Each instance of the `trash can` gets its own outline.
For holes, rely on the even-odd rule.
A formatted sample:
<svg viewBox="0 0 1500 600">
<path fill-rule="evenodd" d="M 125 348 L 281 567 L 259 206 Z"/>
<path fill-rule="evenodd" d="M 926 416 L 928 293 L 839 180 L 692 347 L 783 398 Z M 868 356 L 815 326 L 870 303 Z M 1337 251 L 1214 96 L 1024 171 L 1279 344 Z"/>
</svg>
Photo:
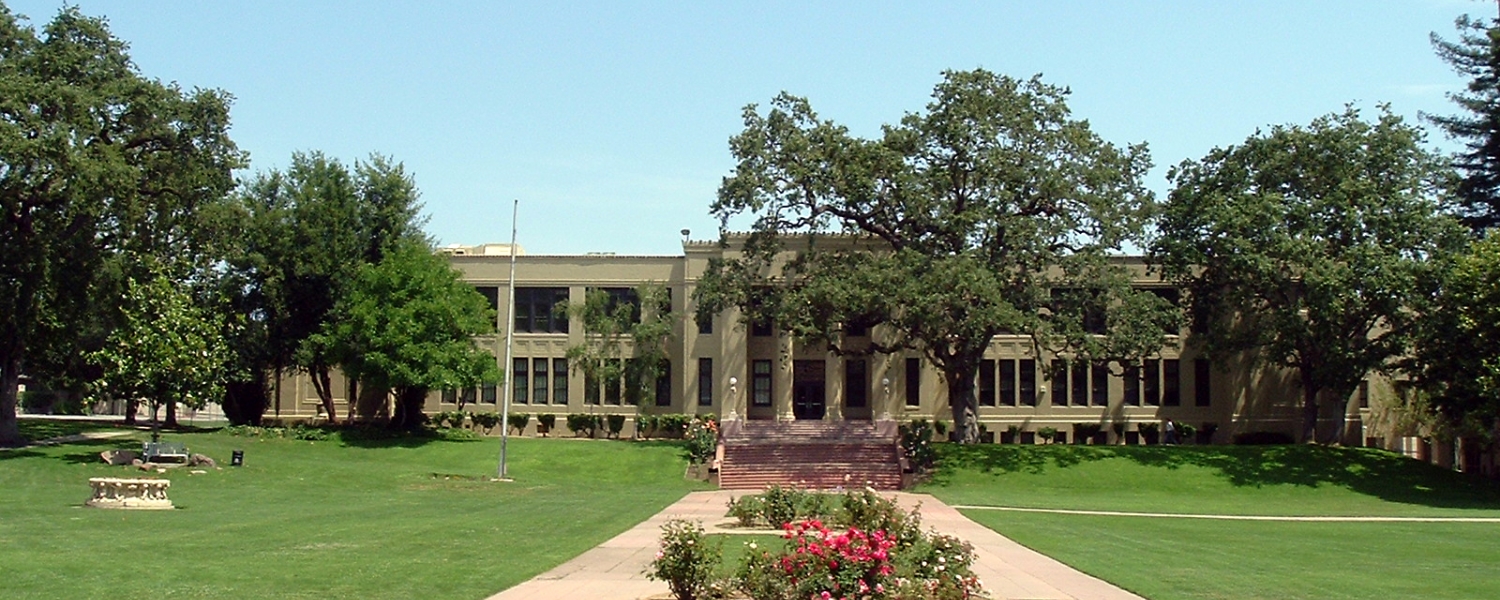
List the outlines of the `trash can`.
<svg viewBox="0 0 1500 600">
<path fill-rule="evenodd" d="M 243 466 L 244 458 L 244 452 L 241 450 L 233 450 L 231 457 L 231 466 L 236 467 Z"/>
</svg>

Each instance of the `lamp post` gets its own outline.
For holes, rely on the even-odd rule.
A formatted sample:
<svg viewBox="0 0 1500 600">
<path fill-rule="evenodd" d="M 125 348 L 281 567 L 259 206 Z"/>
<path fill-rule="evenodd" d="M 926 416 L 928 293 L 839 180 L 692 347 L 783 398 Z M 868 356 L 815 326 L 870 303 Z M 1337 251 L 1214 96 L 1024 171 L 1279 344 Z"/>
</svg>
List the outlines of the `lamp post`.
<svg viewBox="0 0 1500 600">
<path fill-rule="evenodd" d="M 729 407 L 730 411 L 725 420 L 737 420 L 738 416 L 737 409 L 739 405 L 738 400 L 738 394 L 737 389 L 738 381 L 737 377 L 731 376 L 729 379 Z"/>
<path fill-rule="evenodd" d="M 881 381 L 883 392 L 882 396 L 884 408 L 881 418 L 883 420 L 892 420 L 891 407 L 892 401 L 890 395 L 890 387 L 891 381 L 889 377 L 883 377 Z"/>
</svg>

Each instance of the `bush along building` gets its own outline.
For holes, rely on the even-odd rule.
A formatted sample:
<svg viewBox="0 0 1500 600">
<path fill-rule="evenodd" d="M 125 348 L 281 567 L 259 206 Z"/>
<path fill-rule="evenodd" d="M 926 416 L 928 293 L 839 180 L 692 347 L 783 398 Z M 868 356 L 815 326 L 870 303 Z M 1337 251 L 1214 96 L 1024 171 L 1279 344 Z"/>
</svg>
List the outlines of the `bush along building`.
<svg viewBox="0 0 1500 600">
<path fill-rule="evenodd" d="M 730 236 L 729 243 L 685 241 L 680 256 L 530 255 L 516 249 L 514 307 L 508 306 L 511 246 L 504 244 L 443 248 L 452 266 L 496 308 L 498 333 L 477 341 L 503 361 L 508 317 L 513 327 L 510 413 L 530 415 L 520 434 L 609 436 L 611 422 L 628 438 L 662 415 L 708 415 L 722 423 L 725 439 L 759 440 L 762 455 L 741 454 L 743 462 L 770 463 L 770 450 L 809 440 L 827 445 L 815 462 L 832 463 L 828 474 L 808 470 L 790 481 L 817 484 L 861 483 L 836 457 L 862 451 L 843 442 L 868 437 L 894 441 L 899 425 L 921 419 L 936 424 L 941 435 L 951 421 L 944 375 L 916 350 L 881 353 L 882 325 L 844 325 L 837 353 L 823 344 L 800 342 L 772 322 L 747 320 L 737 307 L 700 320 L 693 302 L 695 289 L 712 261 L 733 253 L 743 237 Z M 1249 355 L 1215 362 L 1197 348 L 1187 328 L 1168 337 L 1158 353 L 1128 364 L 1078 361 L 1042 350 L 1026 335 L 998 335 L 991 340 L 974 379 L 981 443 L 1163 443 L 1169 418 L 1180 444 L 1293 440 L 1301 422 L 1301 395 L 1294 374 L 1255 363 Z M 1402 444 L 1382 431 L 1379 407 L 1397 396 L 1391 381 L 1372 376 L 1350 399 L 1329 400 L 1318 427 L 1345 444 Z M 426 412 L 499 412 L 502 386 L 433 392 L 426 401 Z M 284 380 L 267 415 L 284 419 L 317 418 L 321 405 L 308 380 L 298 376 Z M 588 331 L 580 311 L 593 294 L 626 320 L 612 355 L 597 351 L 609 335 Z M 628 326 L 655 318 L 663 319 L 655 370 L 630 369 L 639 354 Z M 1130 272 L 1135 287 L 1174 304 L 1179 291 L 1152 274 L 1138 256 L 1112 259 Z M 335 399 L 340 412 L 378 418 L 383 399 Z M 599 415 L 587 434 L 568 428 L 590 420 L 568 415 Z M 589 368 L 588 360 L 619 363 L 610 369 Z M 750 477 L 740 483 L 752 488 L 772 479 Z"/>
</svg>

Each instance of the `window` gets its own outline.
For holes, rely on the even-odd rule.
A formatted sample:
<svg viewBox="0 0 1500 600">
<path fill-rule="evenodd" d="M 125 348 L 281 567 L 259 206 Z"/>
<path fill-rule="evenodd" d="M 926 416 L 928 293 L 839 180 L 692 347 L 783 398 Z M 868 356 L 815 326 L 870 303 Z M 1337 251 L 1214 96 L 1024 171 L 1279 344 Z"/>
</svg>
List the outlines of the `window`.
<svg viewBox="0 0 1500 600">
<path fill-rule="evenodd" d="M 1122 380 L 1123 394 L 1123 400 L 1124 404 L 1132 406 L 1141 406 L 1141 368 L 1137 365 L 1131 364 L 1125 368 Z"/>
<path fill-rule="evenodd" d="M 699 335 L 709 335 L 713 333 L 713 317 L 698 315 L 695 318 Z"/>
<path fill-rule="evenodd" d="M 498 312 L 498 287 L 492 286 L 476 286 L 476 291 L 485 298 L 491 310 Z"/>
<path fill-rule="evenodd" d="M 866 359 L 846 359 L 845 364 L 845 405 L 850 408 L 865 408 L 868 403 L 868 373 Z"/>
<path fill-rule="evenodd" d="M 712 358 L 698 358 L 698 406 L 712 406 L 713 402 L 713 383 L 712 362 Z"/>
<path fill-rule="evenodd" d="M 771 360 L 752 360 L 752 401 L 754 406 L 772 406 L 772 385 Z"/>
<path fill-rule="evenodd" d="M 1077 319 L 1086 333 L 1100 335 L 1107 332 L 1107 309 L 1102 299 L 1101 291 L 1093 289 L 1063 288 L 1051 289 L 1051 309 L 1055 318 L 1059 316 Z"/>
<path fill-rule="evenodd" d="M 1071 370 L 1072 374 L 1071 381 L 1072 395 L 1070 404 L 1076 406 L 1084 406 L 1088 404 L 1089 388 L 1089 366 L 1086 362 L 1079 360 L 1073 362 Z"/>
<path fill-rule="evenodd" d="M 1097 362 L 1092 365 L 1091 405 L 1096 406 L 1108 406 L 1108 386 L 1109 371 L 1106 363 Z"/>
<path fill-rule="evenodd" d="M 460 390 L 460 405 L 474 404 L 476 399 L 476 388 L 468 387 Z"/>
<path fill-rule="evenodd" d="M 1178 306 L 1180 301 L 1180 292 L 1177 288 L 1169 287 L 1149 287 L 1141 290 L 1152 294 L 1163 300 L 1173 306 Z"/>
<path fill-rule="evenodd" d="M 1163 406 L 1179 406 L 1181 402 L 1180 360 L 1175 359 L 1162 360 L 1163 390 Z"/>
<path fill-rule="evenodd" d="M 529 380 L 528 371 L 528 364 L 530 360 L 526 358 L 513 358 L 512 375 L 514 380 L 512 388 L 513 396 L 512 402 L 518 404 L 524 404 L 528 403 Z"/>
<path fill-rule="evenodd" d="M 441 403 L 452 404 L 457 402 L 457 390 L 455 389 L 450 388 L 442 390 Z"/>
<path fill-rule="evenodd" d="M 904 380 L 906 396 L 905 401 L 907 406 L 920 406 L 920 391 L 921 369 L 920 359 L 916 358 L 907 358 L 905 362 L 905 376 Z"/>
<path fill-rule="evenodd" d="M 1196 406 L 1204 407 L 1211 406 L 1211 384 L 1210 363 L 1208 359 L 1199 358 L 1194 360 L 1194 398 Z"/>
<path fill-rule="evenodd" d="M 1033 359 L 1021 359 L 1019 363 L 1019 394 L 1021 404 L 1028 406 L 1037 406 L 1036 361 Z"/>
<path fill-rule="evenodd" d="M 1358 408 L 1369 408 L 1369 380 L 1361 380 L 1358 385 L 1357 394 Z"/>
<path fill-rule="evenodd" d="M 978 405 L 983 406 L 996 406 L 996 360 L 982 360 L 978 376 Z"/>
<path fill-rule="evenodd" d="M 999 389 L 1000 403 L 1006 406 L 1014 406 L 1017 404 L 1016 375 L 1016 361 L 1013 359 L 1006 359 L 998 361 L 999 375 Z"/>
<path fill-rule="evenodd" d="M 497 386 L 493 383 L 488 383 L 483 385 L 482 389 L 481 402 L 487 404 L 497 404 Z"/>
<path fill-rule="evenodd" d="M 1145 404 L 1148 406 L 1159 406 L 1161 397 L 1160 390 L 1160 379 L 1159 375 L 1160 361 L 1153 359 L 1148 359 L 1143 362 L 1143 386 L 1145 398 Z"/>
<path fill-rule="evenodd" d="M 1053 359 L 1050 364 L 1050 374 L 1053 385 L 1052 405 L 1057 406 L 1065 406 L 1068 404 L 1070 395 L 1070 388 L 1068 384 L 1068 372 L 1066 360 L 1061 359 Z"/>
<path fill-rule="evenodd" d="M 566 358 L 552 358 L 552 401 L 557 404 L 568 404 L 568 366 Z"/>
<path fill-rule="evenodd" d="M 621 377 L 612 377 L 604 382 L 603 403 L 617 405 L 622 404 L 623 396 L 623 383 Z M 620 373 L 625 372 L 622 367 L 615 372 Z"/>
<path fill-rule="evenodd" d="M 539 404 L 544 404 L 548 402 L 549 391 L 548 370 L 549 358 L 535 358 L 533 361 L 532 376 L 533 388 L 533 402 Z"/>
<path fill-rule="evenodd" d="M 663 360 L 660 365 L 658 374 L 655 383 L 655 405 L 660 407 L 671 406 L 671 365 L 669 361 Z"/>
<path fill-rule="evenodd" d="M 585 369 L 585 403 L 596 405 L 601 404 L 601 393 L 602 383 L 599 379 L 597 374 L 589 372 Z"/>
<path fill-rule="evenodd" d="M 639 323 L 642 315 L 641 302 L 638 292 L 634 288 L 624 287 L 605 287 L 603 288 L 596 288 L 608 295 L 607 311 L 612 314 L 622 305 L 629 305 L 632 323 Z"/>
<path fill-rule="evenodd" d="M 761 309 L 763 304 L 769 299 L 770 291 L 762 288 L 758 288 L 752 291 L 751 300 L 750 313 L 754 319 L 751 323 L 751 332 L 752 336 L 764 337 L 773 335 L 774 324 L 769 317 L 754 317 Z"/>
<path fill-rule="evenodd" d="M 562 309 L 568 298 L 568 288 L 542 288 L 518 287 L 515 291 L 515 304 L 514 327 L 516 332 L 533 333 L 568 333 L 568 317 Z"/>
<path fill-rule="evenodd" d="M 866 319 L 852 319 L 844 324 L 844 335 L 847 337 L 867 337 L 869 332 L 869 325 Z"/>
</svg>

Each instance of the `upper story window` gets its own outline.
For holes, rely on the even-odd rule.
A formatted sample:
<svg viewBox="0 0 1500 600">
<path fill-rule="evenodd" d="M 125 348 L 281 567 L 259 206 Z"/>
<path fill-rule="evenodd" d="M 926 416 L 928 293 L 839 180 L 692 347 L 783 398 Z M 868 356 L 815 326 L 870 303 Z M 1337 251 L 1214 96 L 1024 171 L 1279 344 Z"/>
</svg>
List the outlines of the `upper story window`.
<svg viewBox="0 0 1500 600">
<path fill-rule="evenodd" d="M 519 333 L 567 333 L 569 328 L 568 317 L 563 307 L 568 299 L 568 289 L 564 287 L 517 287 L 515 291 L 515 331 Z"/>
</svg>

